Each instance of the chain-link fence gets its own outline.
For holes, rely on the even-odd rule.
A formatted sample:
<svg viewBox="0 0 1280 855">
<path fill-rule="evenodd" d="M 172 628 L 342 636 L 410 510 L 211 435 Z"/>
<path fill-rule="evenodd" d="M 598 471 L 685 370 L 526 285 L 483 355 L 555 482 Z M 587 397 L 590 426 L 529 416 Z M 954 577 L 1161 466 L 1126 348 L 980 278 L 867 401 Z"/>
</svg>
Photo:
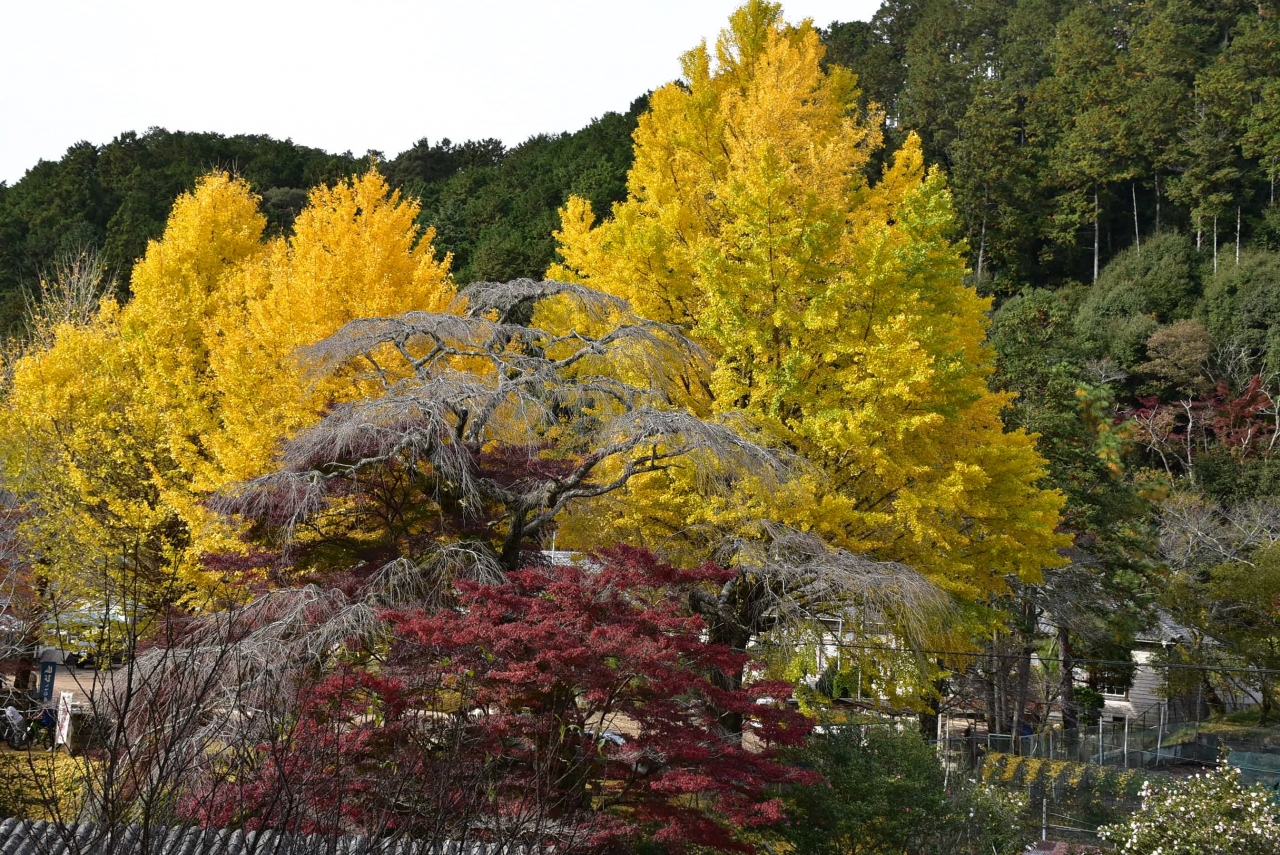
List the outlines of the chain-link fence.
<svg viewBox="0 0 1280 855">
<path fill-rule="evenodd" d="M 1076 762 L 1138 770 L 1156 770 L 1179 765 L 1216 765 L 1227 748 L 1228 762 L 1240 768 L 1245 781 L 1280 786 L 1280 739 L 1237 732 L 1206 731 L 1202 722 L 1176 709 L 1170 709 L 1161 704 L 1138 716 L 1070 730 L 1054 729 L 1018 737 L 1006 734 L 970 733 L 943 739 L 940 754 L 952 768 L 975 768 L 985 754 L 1000 753 L 1049 760 Z"/>
</svg>

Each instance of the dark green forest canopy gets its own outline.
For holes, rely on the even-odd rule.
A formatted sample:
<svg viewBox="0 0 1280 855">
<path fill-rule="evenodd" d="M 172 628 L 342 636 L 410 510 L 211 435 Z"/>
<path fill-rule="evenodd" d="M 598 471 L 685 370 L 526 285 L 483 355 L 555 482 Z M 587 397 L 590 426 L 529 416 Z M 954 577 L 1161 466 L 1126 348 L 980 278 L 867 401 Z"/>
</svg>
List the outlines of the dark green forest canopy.
<svg viewBox="0 0 1280 855">
<path fill-rule="evenodd" d="M 194 187 L 197 176 L 217 167 L 243 174 L 264 197 L 264 208 L 277 229 L 287 225 L 303 199 L 301 188 L 335 180 L 356 168 L 359 162 L 350 155 L 336 155 L 263 136 L 225 136 L 209 133 L 186 133 L 152 129 L 143 134 L 125 132 L 105 146 L 82 142 L 71 147 L 60 161 L 42 161 L 11 187 L 0 184 L 0 323 L 10 330 L 21 314 L 23 289 L 29 289 L 61 254 L 97 249 L 120 282 L 127 282 L 133 261 L 143 254 L 148 240 L 159 237 L 176 196 Z"/>
<path fill-rule="evenodd" d="M 891 144 L 912 130 L 922 137 L 927 159 L 947 168 L 971 252 L 971 266 L 982 274 L 984 290 L 1008 295 L 1029 284 L 1055 286 L 1071 280 L 1092 281 L 1108 260 L 1146 235 L 1167 227 L 1197 234 L 1201 247 L 1235 243 L 1237 235 L 1260 246 L 1280 246 L 1280 225 L 1273 203 L 1280 162 L 1280 20 L 1273 1 L 1207 0 L 886 0 L 871 22 L 833 23 L 825 32 L 830 61 L 850 66 L 860 75 L 865 99 L 884 109 Z"/>
<path fill-rule="evenodd" d="M 536 136 L 509 150 L 496 140 L 430 143 L 426 138 L 388 162 L 375 151 L 363 156 L 335 154 L 267 137 L 175 132 L 160 129 L 125 133 L 105 145 L 78 142 L 59 161 L 42 161 L 11 187 L 0 182 L 0 330 L 15 331 L 22 315 L 23 297 L 61 255 L 95 248 L 124 289 L 134 261 L 144 253 L 147 241 L 159 237 L 176 196 L 193 188 L 197 177 L 212 169 L 226 169 L 245 177 L 261 197 L 272 230 L 287 230 L 305 202 L 307 188 L 365 170 L 375 159 L 393 185 L 423 200 L 422 224 L 437 227 L 437 249 L 454 254 L 455 275 L 461 283 L 481 278 L 502 280 L 542 274 L 553 257 L 557 210 L 572 193 L 590 199 L 599 211 L 623 197 L 631 156 L 631 133 L 647 101 L 642 96 L 625 114 L 609 113 L 575 133 Z"/>
</svg>

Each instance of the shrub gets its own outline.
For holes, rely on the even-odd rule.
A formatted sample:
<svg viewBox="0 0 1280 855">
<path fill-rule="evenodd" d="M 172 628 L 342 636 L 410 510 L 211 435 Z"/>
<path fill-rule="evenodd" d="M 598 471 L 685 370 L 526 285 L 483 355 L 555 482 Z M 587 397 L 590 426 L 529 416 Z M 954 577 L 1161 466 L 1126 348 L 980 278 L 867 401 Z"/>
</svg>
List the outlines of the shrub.
<svg viewBox="0 0 1280 855">
<path fill-rule="evenodd" d="M 1280 828 L 1274 817 L 1276 806 L 1269 792 L 1262 786 L 1246 786 L 1241 781 L 1238 768 L 1225 766 L 1208 774 L 1143 786 L 1141 808 L 1126 821 L 1100 829 L 1100 836 L 1118 844 L 1119 851 L 1128 855 L 1272 855 L 1280 851 Z"/>
<path fill-rule="evenodd" d="M 813 736 L 807 746 L 792 757 L 822 775 L 826 783 L 792 788 L 786 799 L 788 823 L 783 835 L 796 851 L 812 855 L 836 855 L 840 853 L 912 855 L 973 855 L 1022 851 L 1018 798 L 954 775 L 948 780 L 930 745 L 914 732 L 899 734 L 883 728 L 849 729 Z"/>
<path fill-rule="evenodd" d="M 1260 361 L 1267 373 L 1280 369 L 1280 253 L 1248 252 L 1243 255 L 1239 264 L 1227 264 L 1207 283 L 1205 304 L 1208 330 L 1217 342 L 1232 344 L 1245 349 Z"/>
<path fill-rule="evenodd" d="M 1161 324 L 1189 317 L 1195 309 L 1200 290 L 1193 272 L 1194 252 L 1188 238 L 1174 234 L 1162 234 L 1145 243 L 1140 254 L 1133 247 L 1119 254 L 1105 269 L 1083 299 L 1077 319 L 1077 331 L 1093 355 L 1099 357 L 1110 356 L 1123 367 L 1132 367 L 1143 358 L 1147 341 Z"/>
<path fill-rule="evenodd" d="M 18 752 L 0 754 L 0 817 L 14 817 L 37 820 L 70 820 L 78 816 L 84 795 L 86 772 L 85 761 L 60 753 L 54 754 Z"/>
</svg>

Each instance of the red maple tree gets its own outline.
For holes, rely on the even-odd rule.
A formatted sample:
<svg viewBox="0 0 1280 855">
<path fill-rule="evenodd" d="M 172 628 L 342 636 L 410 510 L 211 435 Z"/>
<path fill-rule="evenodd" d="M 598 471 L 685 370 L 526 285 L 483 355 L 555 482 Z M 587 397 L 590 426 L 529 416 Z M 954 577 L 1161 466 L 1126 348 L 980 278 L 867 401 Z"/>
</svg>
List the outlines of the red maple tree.
<svg viewBox="0 0 1280 855">
<path fill-rule="evenodd" d="M 267 747 L 254 775 L 188 798 L 187 813 L 210 825 L 236 821 L 306 832 L 401 833 L 423 838 L 519 843 L 530 850 L 552 845 L 558 852 L 611 850 L 644 835 L 668 845 L 747 850 L 734 830 L 769 825 L 784 818 L 773 785 L 813 780 L 812 775 L 777 762 L 774 747 L 800 744 L 811 729 L 808 719 L 787 707 L 792 685 L 760 681 L 728 690 L 713 675 L 741 672 L 746 655 L 705 641 L 701 619 L 688 613 L 688 596 L 696 587 L 722 583 L 732 574 L 711 564 L 689 572 L 659 561 L 646 551 L 620 547 L 594 555 L 582 565 L 529 567 L 510 573 L 499 583 L 459 582 L 456 606 L 441 610 L 412 609 L 384 612 L 388 643 L 380 655 L 331 673 L 311 687 L 289 739 Z M 745 735 L 724 731 L 718 723 L 726 712 L 742 716 Z"/>
</svg>

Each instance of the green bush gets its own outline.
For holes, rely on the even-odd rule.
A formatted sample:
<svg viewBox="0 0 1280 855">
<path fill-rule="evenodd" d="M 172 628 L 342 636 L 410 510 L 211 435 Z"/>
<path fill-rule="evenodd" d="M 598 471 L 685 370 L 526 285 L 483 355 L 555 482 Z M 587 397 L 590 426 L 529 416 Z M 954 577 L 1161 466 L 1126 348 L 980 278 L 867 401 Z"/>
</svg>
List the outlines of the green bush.
<svg viewBox="0 0 1280 855">
<path fill-rule="evenodd" d="M 1088 352 L 1096 358 L 1110 357 L 1122 367 L 1131 368 L 1144 359 L 1146 342 L 1161 324 L 1190 317 L 1197 307 L 1201 289 L 1195 275 L 1195 251 L 1188 237 L 1165 232 L 1143 243 L 1141 254 L 1134 248 L 1123 250 L 1104 270 L 1082 300 L 1075 327 Z"/>
<path fill-rule="evenodd" d="M 1078 711 L 1079 723 L 1082 727 L 1089 727 L 1097 724 L 1102 711 L 1105 706 L 1105 699 L 1101 693 L 1087 686 L 1080 686 L 1075 689 L 1074 696 Z"/>
<path fill-rule="evenodd" d="M 987 855 L 1022 851 L 1023 829 L 1018 816 L 1021 806 L 1015 797 L 952 774 L 948 780 L 931 747 L 916 732 L 897 734 L 886 728 L 848 728 L 814 737 L 806 748 L 791 759 L 822 774 L 825 783 L 808 787 L 798 787 L 786 794 L 788 823 L 783 835 L 797 853 L 809 855 L 837 855 L 856 852 L 860 855 Z"/>
<path fill-rule="evenodd" d="M 1205 310 L 1208 329 L 1216 342 L 1233 344 L 1245 348 L 1259 360 L 1259 366 L 1270 372 L 1280 369 L 1280 253 L 1246 252 L 1238 265 L 1231 263 L 1223 264 L 1218 273 L 1210 279 L 1206 289 Z"/>
</svg>

